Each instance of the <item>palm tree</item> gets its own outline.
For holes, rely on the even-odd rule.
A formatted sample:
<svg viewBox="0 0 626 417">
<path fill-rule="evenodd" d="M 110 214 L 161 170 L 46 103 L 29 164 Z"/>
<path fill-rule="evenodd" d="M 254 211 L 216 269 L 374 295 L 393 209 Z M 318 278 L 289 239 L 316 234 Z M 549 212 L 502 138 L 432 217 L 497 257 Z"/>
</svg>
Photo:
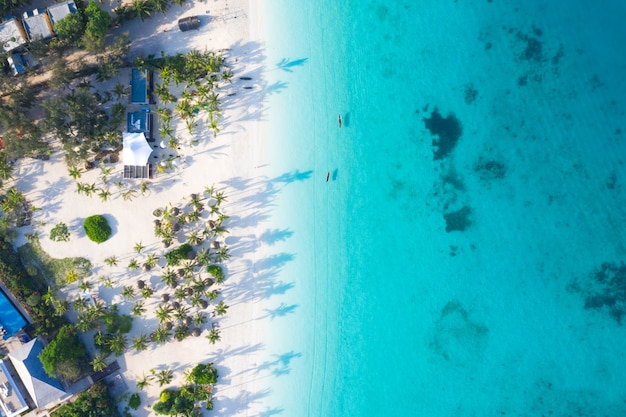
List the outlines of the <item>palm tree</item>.
<svg viewBox="0 0 626 417">
<path fill-rule="evenodd" d="M 134 270 L 139 268 L 139 264 L 137 260 L 135 258 L 131 258 L 129 262 L 128 267 L 130 270 Z"/>
<path fill-rule="evenodd" d="M 198 311 L 194 316 L 193 319 L 193 321 L 196 326 L 200 326 L 204 324 L 207 320 L 205 315 L 201 312 Z"/>
<path fill-rule="evenodd" d="M 213 301 L 217 299 L 219 295 L 219 294 L 218 290 L 213 290 L 207 293 L 207 298 L 211 301 Z"/>
<path fill-rule="evenodd" d="M 144 334 L 139 335 L 141 336 L 136 336 L 133 340 L 133 345 L 134 349 L 138 351 L 142 351 L 147 349 L 147 345 L 149 341 L 149 337 Z"/>
<path fill-rule="evenodd" d="M 76 181 L 79 177 L 80 179 L 83 171 L 82 170 L 82 169 L 75 166 L 71 166 L 69 169 L 69 175 Z"/>
<path fill-rule="evenodd" d="M 138 254 L 141 253 L 141 252 L 145 247 L 140 240 L 139 242 L 135 243 L 134 247 L 134 251 Z"/>
<path fill-rule="evenodd" d="M 85 280 L 82 280 L 78 285 L 78 289 L 82 291 L 82 292 L 86 292 L 90 290 L 92 286 L 92 285 L 89 281 Z"/>
<path fill-rule="evenodd" d="M 126 348 L 127 343 L 127 339 L 124 334 L 117 332 L 109 341 L 109 347 L 113 353 L 117 356 L 119 356 L 123 353 Z"/>
<path fill-rule="evenodd" d="M 95 323 L 94 321 L 88 312 L 79 313 L 77 317 L 76 328 L 82 332 L 86 332 L 95 328 Z"/>
<path fill-rule="evenodd" d="M 209 331 L 208 335 L 206 336 L 210 343 L 213 344 L 221 340 L 220 331 L 218 328 L 212 327 Z"/>
<path fill-rule="evenodd" d="M 229 69 L 226 70 L 221 73 L 221 77 L 222 81 L 229 82 L 227 83 L 232 83 L 233 74 L 231 70 Z"/>
<path fill-rule="evenodd" d="M 117 97 L 118 99 L 127 94 L 128 94 L 128 87 L 120 82 L 117 82 L 112 91 Z"/>
<path fill-rule="evenodd" d="M 132 286 L 124 286 L 122 290 L 121 294 L 124 299 L 128 300 L 132 299 L 135 295 L 135 288 Z"/>
<path fill-rule="evenodd" d="M 149 386 L 150 384 L 149 378 L 144 374 L 141 378 L 137 379 L 136 384 L 137 388 L 141 390 L 143 390 Z"/>
<path fill-rule="evenodd" d="M 176 340 L 180 341 L 184 339 L 190 334 L 190 330 L 187 324 L 179 324 L 181 325 L 177 326 L 174 332 L 174 336 Z"/>
<path fill-rule="evenodd" d="M 125 201 L 132 201 L 132 199 L 136 197 L 138 193 L 138 191 L 134 189 L 129 189 L 123 192 L 122 191 L 122 196 Z"/>
<path fill-rule="evenodd" d="M 155 267 L 157 264 L 159 260 L 159 256 L 156 255 L 152 253 L 147 256 L 145 263 L 147 265 L 151 268 Z"/>
<path fill-rule="evenodd" d="M 74 309 L 78 312 L 84 312 L 89 304 L 89 300 L 88 299 L 81 296 L 80 296 L 74 301 L 73 305 Z"/>
<path fill-rule="evenodd" d="M 102 283 L 101 284 L 107 288 L 113 288 L 113 283 L 110 277 L 102 275 L 98 277 L 98 282 Z"/>
<path fill-rule="evenodd" d="M 215 186 L 214 184 L 210 186 L 205 186 L 204 190 L 204 194 L 209 198 L 212 198 L 215 191 Z"/>
<path fill-rule="evenodd" d="M 141 289 L 141 296 L 146 299 L 151 297 L 154 292 L 154 290 L 150 287 L 145 286 L 145 287 Z"/>
<path fill-rule="evenodd" d="M 225 196 L 224 192 L 217 192 L 214 197 L 215 201 L 215 204 L 219 206 L 222 202 L 227 201 L 227 197 Z"/>
<path fill-rule="evenodd" d="M 131 7 L 135 12 L 136 16 L 140 18 L 143 21 L 150 16 L 153 6 L 152 2 L 141 0 L 133 0 Z"/>
<path fill-rule="evenodd" d="M 160 387 L 161 387 L 170 383 L 173 379 L 173 371 L 168 369 L 169 370 L 162 370 L 156 373 L 156 378 L 158 382 Z"/>
<path fill-rule="evenodd" d="M 140 186 L 140 190 L 142 195 L 145 195 L 146 193 L 149 189 L 148 183 L 145 181 L 143 181 Z"/>
<path fill-rule="evenodd" d="M 177 280 L 176 274 L 175 271 L 170 268 L 167 268 L 164 272 L 161 278 L 163 282 L 167 285 L 171 287 L 176 284 Z"/>
<path fill-rule="evenodd" d="M 99 189 L 98 194 L 98 195 L 103 202 L 104 202 L 108 201 L 111 196 L 111 192 L 107 189 Z"/>
<path fill-rule="evenodd" d="M 184 320 L 187 316 L 189 312 L 189 308 L 185 306 L 180 306 L 179 308 L 175 310 L 174 314 L 173 314 L 176 319 L 180 321 Z"/>
<path fill-rule="evenodd" d="M 169 330 L 163 326 L 159 326 L 152 334 L 152 338 L 156 343 L 161 344 L 168 342 L 171 338 L 171 334 Z"/>
<path fill-rule="evenodd" d="M 69 309 L 70 305 L 68 301 L 66 300 L 57 300 L 57 301 L 54 305 L 54 310 L 57 315 L 60 316 L 64 315 Z"/>
<path fill-rule="evenodd" d="M 222 316 L 225 315 L 229 306 L 225 304 L 223 300 L 221 300 L 215 307 L 215 311 L 218 316 Z"/>
<path fill-rule="evenodd" d="M 197 265 L 203 266 L 207 266 L 210 262 L 210 253 L 208 249 L 207 248 L 203 248 L 199 250 L 198 249 L 196 256 L 195 261 Z"/>
<path fill-rule="evenodd" d="M 108 178 L 112 172 L 113 168 L 110 167 L 108 168 L 102 165 L 100 166 L 101 174 L 101 178 L 103 183 L 105 183 L 107 182 Z"/>
<path fill-rule="evenodd" d="M 146 308 L 143 301 L 139 299 L 134 305 L 131 311 L 132 314 L 136 316 L 141 316 L 146 312 Z"/>
<path fill-rule="evenodd" d="M 160 323 L 166 322 L 167 321 L 171 318 L 172 314 L 172 310 L 169 306 L 165 305 L 162 304 L 157 307 L 155 311 L 155 314 Z"/>
<path fill-rule="evenodd" d="M 202 238 L 198 232 L 194 230 L 194 231 L 191 232 L 187 238 L 187 242 L 191 245 L 195 246 L 199 246 L 202 242 Z"/>
<path fill-rule="evenodd" d="M 222 246 L 216 254 L 218 262 L 222 262 L 230 258 L 231 255 L 230 254 L 228 250 L 225 246 Z"/>
<path fill-rule="evenodd" d="M 106 359 L 108 356 L 107 354 L 103 352 L 98 352 L 94 357 L 91 363 L 92 367 L 95 372 L 99 372 L 103 370 L 107 366 Z"/>
<path fill-rule="evenodd" d="M 118 264 L 118 258 L 115 256 L 111 256 L 104 259 L 104 263 L 108 265 L 109 266 L 117 266 Z"/>
</svg>

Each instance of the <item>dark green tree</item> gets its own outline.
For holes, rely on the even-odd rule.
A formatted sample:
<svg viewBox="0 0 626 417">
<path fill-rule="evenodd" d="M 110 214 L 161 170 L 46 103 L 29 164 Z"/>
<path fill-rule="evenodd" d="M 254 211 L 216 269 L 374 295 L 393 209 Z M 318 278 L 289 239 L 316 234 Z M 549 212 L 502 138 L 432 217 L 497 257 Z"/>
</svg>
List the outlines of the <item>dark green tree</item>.
<svg viewBox="0 0 626 417">
<path fill-rule="evenodd" d="M 80 341 L 78 337 L 78 332 L 75 326 L 68 325 L 61 328 L 54 339 L 43 349 L 39 356 L 41 362 L 45 371 L 49 376 L 54 377 L 58 376 L 68 381 L 76 381 L 84 372 L 89 366 L 89 359 L 85 347 Z"/>
</svg>

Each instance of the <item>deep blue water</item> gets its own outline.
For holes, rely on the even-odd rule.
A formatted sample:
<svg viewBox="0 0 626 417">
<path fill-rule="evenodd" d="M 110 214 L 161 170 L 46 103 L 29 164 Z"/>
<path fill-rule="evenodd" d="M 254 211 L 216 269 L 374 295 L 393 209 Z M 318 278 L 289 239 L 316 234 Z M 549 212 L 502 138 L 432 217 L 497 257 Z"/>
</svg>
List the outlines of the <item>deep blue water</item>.
<svg viewBox="0 0 626 417">
<path fill-rule="evenodd" d="M 608 0 L 600 6 L 590 1 L 459 1 L 425 0 L 409 2 L 315 0 L 294 4 L 284 0 L 263 3 L 267 95 L 263 141 L 273 159 L 264 174 L 286 179 L 273 212 L 277 228 L 288 231 L 289 238 L 273 247 L 277 254 L 287 254 L 276 279 L 295 283 L 278 298 L 290 312 L 274 320 L 275 336 L 268 348 L 281 355 L 288 369 L 275 375 L 269 408 L 273 414 L 296 416 L 480 416 L 493 415 L 616 416 L 626 414 L 623 314 L 626 310 L 626 269 L 624 185 L 626 178 L 624 53 L 621 44 L 626 37 L 626 2 Z"/>
</svg>

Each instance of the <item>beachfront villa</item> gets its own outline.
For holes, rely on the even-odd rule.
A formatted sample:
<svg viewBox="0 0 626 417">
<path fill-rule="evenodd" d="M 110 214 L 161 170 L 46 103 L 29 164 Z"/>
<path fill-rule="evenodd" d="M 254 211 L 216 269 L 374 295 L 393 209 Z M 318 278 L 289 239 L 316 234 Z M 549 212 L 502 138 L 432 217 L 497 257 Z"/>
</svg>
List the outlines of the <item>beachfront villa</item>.
<svg viewBox="0 0 626 417">
<path fill-rule="evenodd" d="M 8 417 L 13 417 L 19 415 L 30 408 L 18 387 L 18 382 L 14 379 L 5 362 L 0 359 L 0 410 L 2 415 Z"/>
<path fill-rule="evenodd" d="M 56 32 L 55 26 L 57 22 L 58 22 L 72 13 L 76 13 L 77 9 L 74 1 L 72 0 L 59 3 L 55 4 L 48 7 L 47 12 L 52 26 L 54 31 Z"/>
<path fill-rule="evenodd" d="M 142 133 L 149 142 L 154 142 L 153 131 L 153 113 L 149 112 L 149 108 L 143 111 L 131 112 L 127 112 L 127 132 L 132 133 Z"/>
<path fill-rule="evenodd" d="M 46 39 L 51 37 L 54 35 L 52 24 L 48 15 L 43 9 L 35 9 L 31 12 L 24 12 L 22 22 L 29 41 L 35 41 L 41 39 Z"/>
<path fill-rule="evenodd" d="M 0 42 L 4 51 L 9 52 L 23 45 L 27 42 L 27 36 L 22 26 L 18 20 L 12 17 L 11 17 L 0 24 Z"/>
<path fill-rule="evenodd" d="M 32 401 L 35 408 L 46 408 L 59 402 L 65 399 L 69 396 L 60 381 L 47 375 L 38 357 L 44 347 L 37 337 L 9 352 L 8 357 L 27 393 Z"/>
<path fill-rule="evenodd" d="M 146 138 L 143 132 L 123 132 L 123 146 L 122 157 L 124 168 L 123 178 L 151 178 L 151 166 L 148 162 L 153 150 Z"/>
</svg>

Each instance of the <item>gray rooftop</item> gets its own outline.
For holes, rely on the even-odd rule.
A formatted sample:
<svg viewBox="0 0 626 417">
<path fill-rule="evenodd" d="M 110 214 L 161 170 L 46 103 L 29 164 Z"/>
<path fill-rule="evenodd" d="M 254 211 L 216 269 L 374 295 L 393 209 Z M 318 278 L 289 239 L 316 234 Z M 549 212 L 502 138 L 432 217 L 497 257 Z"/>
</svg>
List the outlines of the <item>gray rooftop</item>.
<svg viewBox="0 0 626 417">
<path fill-rule="evenodd" d="M 52 27 L 49 21 L 48 15 L 44 11 L 42 13 L 24 18 L 23 23 L 25 29 L 28 37 L 30 41 L 34 41 L 40 39 L 45 39 L 50 37 L 53 35 L 52 31 Z"/>
<path fill-rule="evenodd" d="M 75 4 L 73 0 L 72 0 L 52 5 L 48 7 L 48 14 L 50 18 L 53 27 L 61 20 L 66 17 L 72 13 L 76 13 L 77 9 Z"/>
<path fill-rule="evenodd" d="M 0 24 L 0 42 L 5 52 L 10 51 L 26 43 L 26 40 L 22 34 L 20 30 L 20 23 L 14 18 L 12 18 Z"/>
</svg>

